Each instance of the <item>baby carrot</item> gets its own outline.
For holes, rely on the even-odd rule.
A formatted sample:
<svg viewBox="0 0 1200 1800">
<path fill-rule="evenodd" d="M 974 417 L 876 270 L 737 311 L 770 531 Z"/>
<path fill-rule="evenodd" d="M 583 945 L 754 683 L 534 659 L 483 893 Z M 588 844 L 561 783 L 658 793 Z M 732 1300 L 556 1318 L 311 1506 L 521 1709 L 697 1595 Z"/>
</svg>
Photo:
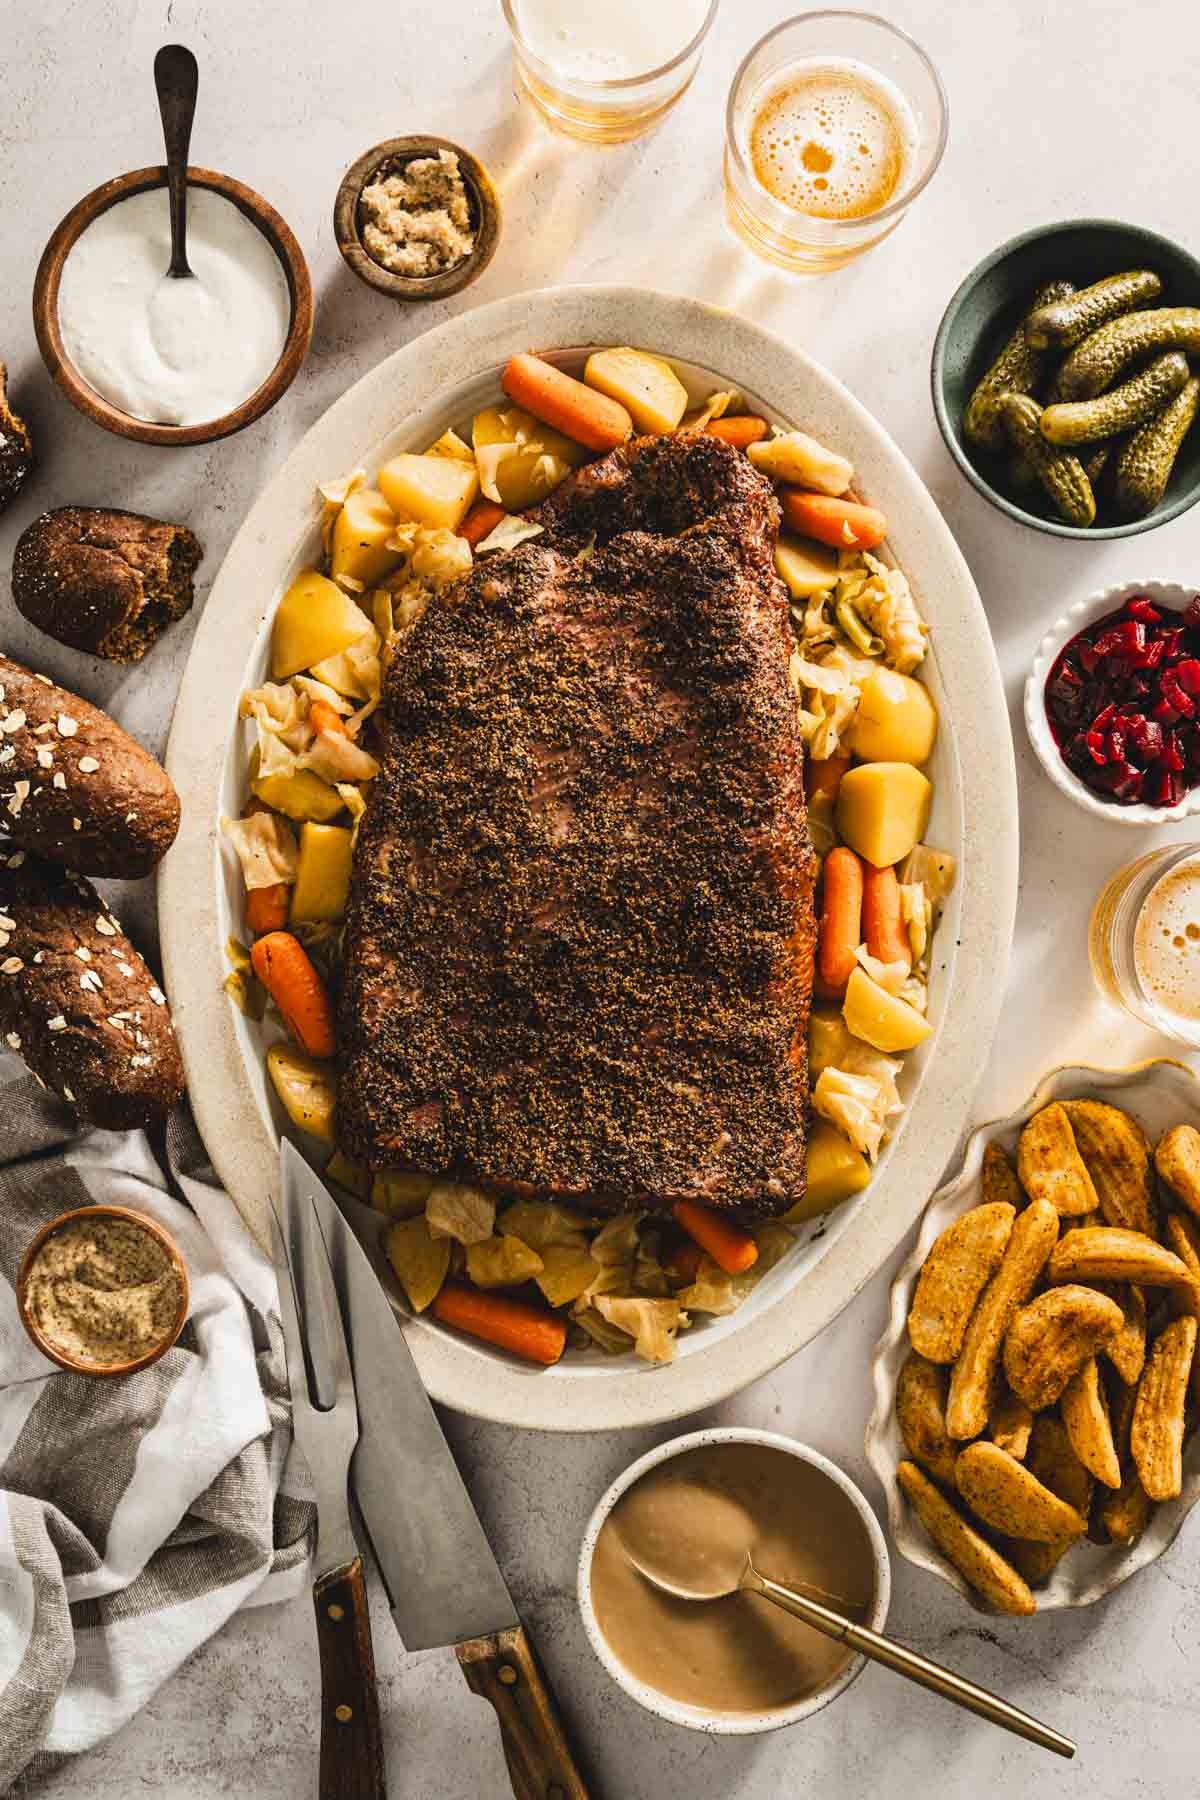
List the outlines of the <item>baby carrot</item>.
<svg viewBox="0 0 1200 1800">
<path fill-rule="evenodd" d="M 706 433 L 719 438 L 737 448 L 745 449 L 751 444 L 766 438 L 770 431 L 766 420 L 752 415 L 735 415 L 712 419 L 704 429 Z"/>
<path fill-rule="evenodd" d="M 535 356 L 523 352 L 511 358 L 502 376 L 502 387 L 508 396 L 537 418 L 593 451 L 608 452 L 629 438 L 633 431 L 632 419 L 625 407 Z"/>
<path fill-rule="evenodd" d="M 457 535 L 465 539 L 473 548 L 481 541 L 507 516 L 504 507 L 482 497 L 474 503 L 458 527 Z"/>
<path fill-rule="evenodd" d="M 275 930 L 257 939 L 251 951 L 253 970 L 279 1009 L 292 1036 L 306 1052 L 317 1058 L 330 1058 L 335 1054 L 336 1044 L 333 1011 L 330 999 L 319 974 L 298 939 L 287 931 Z"/>
<path fill-rule="evenodd" d="M 443 1286 L 431 1304 L 431 1312 L 443 1322 L 531 1361 L 545 1365 L 556 1363 L 562 1355 L 566 1340 L 566 1323 L 548 1310 L 495 1293 L 482 1291 L 451 1281 Z"/>
<path fill-rule="evenodd" d="M 251 933 L 257 938 L 284 928 L 287 924 L 289 909 L 289 883 L 280 882 L 268 886 L 248 889 L 246 899 L 246 922 Z"/>
<path fill-rule="evenodd" d="M 810 756 L 806 758 L 804 773 L 804 784 L 806 796 L 810 802 L 820 797 L 827 796 L 831 802 L 836 800 L 841 781 L 850 768 L 851 758 L 845 755 L 833 755 L 821 760 L 815 760 Z"/>
<path fill-rule="evenodd" d="M 856 502 L 786 486 L 778 490 L 784 520 L 800 533 L 837 548 L 852 549 L 873 549 L 881 543 L 887 532 L 886 518 L 879 510 Z"/>
<path fill-rule="evenodd" d="M 346 735 L 344 720 L 334 707 L 327 702 L 318 698 L 311 701 L 309 711 L 309 721 L 318 733 L 326 730 L 342 735 Z"/>
<path fill-rule="evenodd" d="M 821 982 L 834 993 L 842 993 L 856 964 L 856 952 L 861 939 L 861 931 L 864 885 L 864 865 L 855 853 L 845 847 L 836 847 L 826 856 L 823 868 L 823 903 L 818 929 L 818 965 Z"/>
<path fill-rule="evenodd" d="M 758 1258 L 758 1247 L 753 1238 L 739 1226 L 707 1206 L 689 1201 L 678 1201 L 673 1208 L 673 1215 L 677 1224 L 728 1274 L 742 1273 L 751 1267 Z"/>
<path fill-rule="evenodd" d="M 863 933 L 869 954 L 884 963 L 902 961 L 911 967 L 911 951 L 903 919 L 899 885 L 894 867 L 877 867 L 866 863 L 863 878 L 862 915 Z"/>
</svg>

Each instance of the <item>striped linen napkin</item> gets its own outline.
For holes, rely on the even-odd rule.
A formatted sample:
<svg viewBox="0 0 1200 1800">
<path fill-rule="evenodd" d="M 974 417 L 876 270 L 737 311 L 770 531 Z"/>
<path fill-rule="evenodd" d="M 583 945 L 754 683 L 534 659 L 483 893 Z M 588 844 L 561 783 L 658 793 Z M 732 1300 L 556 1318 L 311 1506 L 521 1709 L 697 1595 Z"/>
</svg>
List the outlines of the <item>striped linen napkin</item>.
<svg viewBox="0 0 1200 1800">
<path fill-rule="evenodd" d="M 80 1136 L 69 1108 L 38 1086 L 17 1059 L 0 1054 L 0 1793 L 35 1779 L 119 1729 L 198 1646 L 241 1607 L 286 1599 L 305 1587 L 315 1511 L 301 1460 L 290 1456 L 290 1418 L 274 1271 L 212 1175 L 189 1116 L 179 1109 L 166 1132 L 164 1158 L 188 1205 L 171 1196 L 166 1175 L 144 1134 L 95 1132 Z M 64 1210 L 91 1202 L 130 1205 L 170 1230 L 185 1256 L 191 1284 L 191 1315 L 177 1344 L 153 1366 L 127 1378 L 96 1380 L 59 1370 L 32 1347 L 19 1322 L 14 1287 L 21 1256 L 38 1226 Z"/>
</svg>

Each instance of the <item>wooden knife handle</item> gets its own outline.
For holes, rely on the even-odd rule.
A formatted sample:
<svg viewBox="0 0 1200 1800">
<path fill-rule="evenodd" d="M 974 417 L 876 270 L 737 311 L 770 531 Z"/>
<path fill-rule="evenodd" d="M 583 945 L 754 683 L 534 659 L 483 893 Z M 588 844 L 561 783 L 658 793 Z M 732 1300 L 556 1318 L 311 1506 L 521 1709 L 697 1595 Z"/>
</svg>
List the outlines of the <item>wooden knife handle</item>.
<svg viewBox="0 0 1200 1800">
<path fill-rule="evenodd" d="M 492 1705 L 499 1720 L 504 1752 L 516 1800 L 589 1800 L 589 1792 L 574 1760 L 553 1695 L 542 1674 L 532 1646 L 522 1625 L 506 1631 L 457 1644 L 456 1652 L 469 1687 Z"/>
<path fill-rule="evenodd" d="M 386 1782 L 373 1650 L 362 1558 L 357 1556 L 349 1563 L 319 1578 L 313 1589 L 321 1674 L 322 1695 L 319 1800 L 386 1800 Z"/>
</svg>

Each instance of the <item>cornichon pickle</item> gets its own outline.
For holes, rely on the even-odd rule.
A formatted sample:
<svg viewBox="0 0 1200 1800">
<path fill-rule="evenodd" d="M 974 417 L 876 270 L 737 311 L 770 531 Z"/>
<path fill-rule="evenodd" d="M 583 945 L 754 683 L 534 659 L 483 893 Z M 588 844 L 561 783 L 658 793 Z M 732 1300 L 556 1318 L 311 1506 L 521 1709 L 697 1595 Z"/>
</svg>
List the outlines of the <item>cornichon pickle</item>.
<svg viewBox="0 0 1200 1800">
<path fill-rule="evenodd" d="M 1183 388 L 1189 377 L 1188 362 L 1181 352 L 1172 351 L 1159 356 L 1145 369 L 1122 385 L 1089 400 L 1050 404 L 1041 413 L 1040 429 L 1043 436 L 1049 443 L 1070 447 L 1107 438 L 1140 424 L 1156 413 Z"/>
<path fill-rule="evenodd" d="M 1130 361 L 1157 352 L 1173 350 L 1200 352 L 1200 307 L 1177 306 L 1130 313 L 1110 321 L 1081 342 L 1064 361 L 1057 374 L 1051 396 L 1053 403 L 1091 398 L 1106 389 Z"/>
<path fill-rule="evenodd" d="M 1004 345 L 999 355 L 974 389 L 964 413 L 964 433 L 970 442 L 981 448 L 1002 452 L 1007 441 L 999 403 L 1005 393 L 1028 394 L 1036 388 L 1044 368 L 1046 354 L 1030 345 L 1025 333 L 1026 313 Z M 1030 310 L 1064 299 L 1074 292 L 1074 284 L 1064 279 L 1041 284 L 1030 299 Z"/>
<path fill-rule="evenodd" d="M 1064 299 L 1038 306 L 1029 316 L 1025 325 L 1026 338 L 1034 348 L 1067 350 L 1081 341 L 1102 324 L 1137 307 L 1145 307 L 1160 295 L 1163 283 L 1152 271 L 1131 271 L 1105 278 Z"/>
<path fill-rule="evenodd" d="M 1082 458 L 1083 466 L 1094 492 L 1109 462 L 1114 446 L 1111 441 L 1106 441 L 1091 449 L 1086 457 Z"/>
<path fill-rule="evenodd" d="M 1030 397 L 1011 394 L 1003 396 L 1001 407 L 1004 424 L 1014 448 L 1025 455 L 1034 467 L 1039 482 L 1063 518 L 1072 525 L 1085 528 L 1094 522 L 1096 510 L 1094 494 L 1082 464 L 1072 453 L 1048 444 L 1040 430 L 1041 406 Z"/>
<path fill-rule="evenodd" d="M 1127 517 L 1144 517 L 1157 506 L 1164 493 L 1180 448 L 1200 408 L 1200 379 L 1192 377 L 1163 410 L 1140 427 L 1120 451 L 1116 466 L 1115 496 L 1118 509 Z"/>
</svg>

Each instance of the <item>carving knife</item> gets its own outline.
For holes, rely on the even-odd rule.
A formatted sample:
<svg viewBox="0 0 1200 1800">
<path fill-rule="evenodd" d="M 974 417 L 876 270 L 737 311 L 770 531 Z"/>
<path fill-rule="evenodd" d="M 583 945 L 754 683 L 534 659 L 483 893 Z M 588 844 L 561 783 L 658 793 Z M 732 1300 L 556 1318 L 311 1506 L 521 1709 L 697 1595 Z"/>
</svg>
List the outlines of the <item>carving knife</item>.
<svg viewBox="0 0 1200 1800">
<path fill-rule="evenodd" d="M 589 1800 L 553 1698 L 425 1390 L 388 1294 L 395 1282 L 381 1242 L 389 1220 L 348 1196 L 336 1203 L 293 1146 L 283 1142 L 282 1176 L 316 1211 L 334 1273 L 353 1364 L 360 1433 L 351 1468 L 351 1482 L 379 1566 L 396 1626 L 407 1651 L 453 1645 L 468 1685 L 495 1708 L 516 1800 Z"/>
</svg>

